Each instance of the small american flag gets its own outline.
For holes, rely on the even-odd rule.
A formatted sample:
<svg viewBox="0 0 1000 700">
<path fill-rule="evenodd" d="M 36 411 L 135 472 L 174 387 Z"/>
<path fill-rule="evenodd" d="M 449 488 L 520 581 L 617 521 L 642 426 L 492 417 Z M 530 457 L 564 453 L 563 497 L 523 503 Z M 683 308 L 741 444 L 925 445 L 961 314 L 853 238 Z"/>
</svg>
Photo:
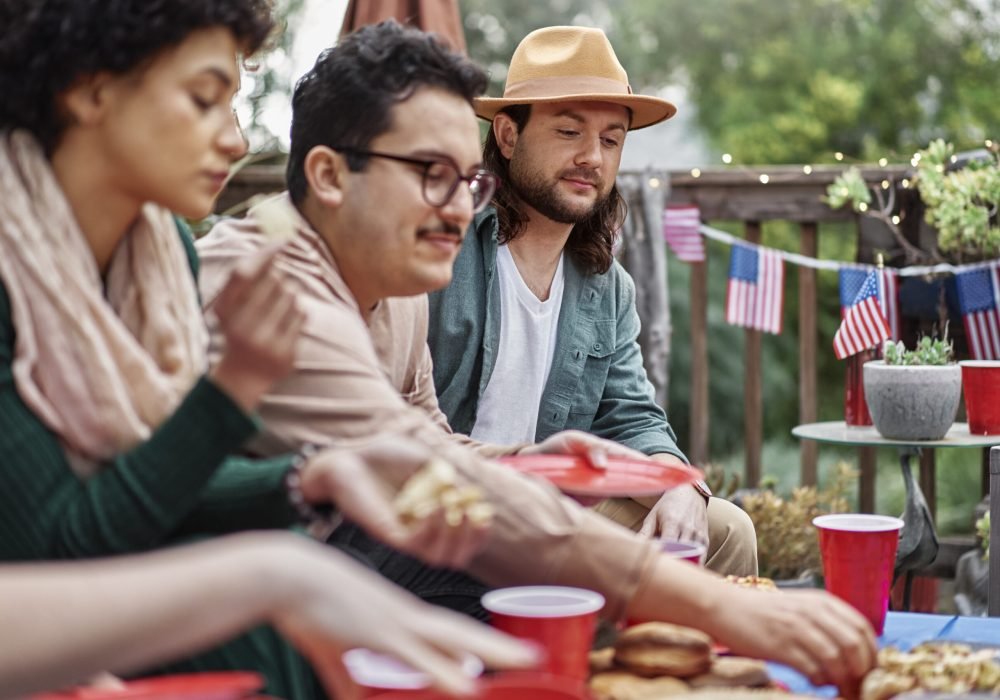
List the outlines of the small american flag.
<svg viewBox="0 0 1000 700">
<path fill-rule="evenodd" d="M 736 244 L 732 249 L 727 290 L 726 319 L 730 324 L 777 334 L 781 333 L 782 321 L 784 272 L 783 261 L 778 251 L 752 246 Z"/>
<path fill-rule="evenodd" d="M 900 339 L 900 314 L 898 292 L 898 272 L 892 268 L 882 268 L 877 270 L 878 276 L 878 298 L 881 311 L 888 324 L 891 339 L 896 340 Z M 853 267 L 842 267 L 839 272 L 839 281 L 841 314 L 842 320 L 858 294 L 868 275 L 869 268 Z"/>
<path fill-rule="evenodd" d="M 997 263 L 991 263 L 987 266 L 978 267 L 955 274 L 960 307 L 971 353 L 974 359 L 989 360 L 1000 359 L 1000 281 Z"/>
<path fill-rule="evenodd" d="M 854 299 L 843 315 L 842 323 L 835 335 L 833 343 L 836 357 L 841 360 L 865 350 L 879 345 L 891 336 L 888 323 L 882 312 L 879 302 L 879 277 L 878 270 L 872 269 L 866 276 Z"/>
<path fill-rule="evenodd" d="M 666 241 L 678 260 L 685 262 L 703 262 L 705 258 L 705 252 L 703 240 L 700 231 L 700 209 L 696 206 L 671 206 L 664 211 L 663 220 L 663 233 Z"/>
</svg>

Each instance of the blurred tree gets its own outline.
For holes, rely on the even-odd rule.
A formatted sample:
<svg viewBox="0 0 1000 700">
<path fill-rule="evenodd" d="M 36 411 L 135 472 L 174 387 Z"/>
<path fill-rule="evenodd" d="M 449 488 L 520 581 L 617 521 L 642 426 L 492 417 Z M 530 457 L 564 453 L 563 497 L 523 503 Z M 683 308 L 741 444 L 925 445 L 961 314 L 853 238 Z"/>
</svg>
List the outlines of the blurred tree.
<svg viewBox="0 0 1000 700">
<path fill-rule="evenodd" d="M 743 163 L 782 163 L 815 162 L 837 151 L 868 161 L 892 153 L 904 158 L 937 136 L 952 140 L 961 148 L 980 145 L 983 139 L 996 136 L 1000 110 L 1000 0 L 788 0 L 771 4 L 754 0 L 620 0 L 609 33 L 635 85 L 684 84 L 698 113 L 698 122 L 715 145 Z"/>
<path fill-rule="evenodd" d="M 525 35 L 537 28 L 555 25 L 579 25 L 599 27 L 609 32 L 613 24 L 609 3 L 603 0 L 551 0 L 545 3 L 534 0 L 506 0 L 501 3 L 490 0 L 460 0 L 460 9 L 462 13 L 469 55 L 489 70 L 491 79 L 490 95 L 502 94 L 508 63 L 516 46 Z"/>
<path fill-rule="evenodd" d="M 275 11 L 279 24 L 270 42 L 260 54 L 250 59 L 242 77 L 244 83 L 240 94 L 241 114 L 244 124 L 245 133 L 251 145 L 252 152 L 263 155 L 280 151 L 279 137 L 264 123 L 263 116 L 269 105 L 278 102 L 290 102 L 292 89 L 292 70 L 291 51 L 297 25 L 307 0 L 275 0 Z"/>
</svg>

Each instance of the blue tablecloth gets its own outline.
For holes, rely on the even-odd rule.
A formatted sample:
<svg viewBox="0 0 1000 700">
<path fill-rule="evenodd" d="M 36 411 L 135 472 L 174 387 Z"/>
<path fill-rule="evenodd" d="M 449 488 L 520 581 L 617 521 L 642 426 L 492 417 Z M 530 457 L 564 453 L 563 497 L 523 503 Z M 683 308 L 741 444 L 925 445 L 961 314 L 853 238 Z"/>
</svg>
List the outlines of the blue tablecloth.
<svg viewBox="0 0 1000 700">
<path fill-rule="evenodd" d="M 888 612 L 884 632 L 878 641 L 880 647 L 891 646 L 906 650 L 923 642 L 931 640 L 957 641 L 1000 646 L 1000 618 L 977 618 L 898 612 Z M 837 697 L 836 689 L 831 686 L 818 688 L 810 684 L 807 679 L 793 669 L 777 664 L 768 664 L 771 677 L 784 683 L 794 692 L 813 694 L 822 697 Z"/>
</svg>

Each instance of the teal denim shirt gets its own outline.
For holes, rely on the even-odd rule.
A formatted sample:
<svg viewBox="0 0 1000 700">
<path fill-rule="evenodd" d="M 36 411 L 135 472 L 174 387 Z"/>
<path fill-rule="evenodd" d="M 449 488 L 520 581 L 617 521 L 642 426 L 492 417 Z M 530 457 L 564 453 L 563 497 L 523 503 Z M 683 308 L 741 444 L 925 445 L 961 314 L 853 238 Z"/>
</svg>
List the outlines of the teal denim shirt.
<svg viewBox="0 0 1000 700">
<path fill-rule="evenodd" d="M 632 279 L 616 260 L 605 274 L 584 275 L 568 258 L 565 265 L 565 284 L 552 367 L 540 403 L 535 439 L 540 441 L 561 430 L 579 429 L 613 440 L 647 454 L 668 452 L 685 460 L 662 408 L 655 403 L 653 388 L 647 379 L 637 338 L 640 326 L 635 306 L 635 288 Z M 500 291 L 495 279 L 498 223 L 495 211 L 491 208 L 476 216 L 455 263 L 453 280 L 448 287 L 430 295 L 429 343 L 434 365 L 433 374 L 440 406 L 455 431 L 469 434 L 474 426 L 478 404 L 495 365 L 500 331 Z"/>
</svg>

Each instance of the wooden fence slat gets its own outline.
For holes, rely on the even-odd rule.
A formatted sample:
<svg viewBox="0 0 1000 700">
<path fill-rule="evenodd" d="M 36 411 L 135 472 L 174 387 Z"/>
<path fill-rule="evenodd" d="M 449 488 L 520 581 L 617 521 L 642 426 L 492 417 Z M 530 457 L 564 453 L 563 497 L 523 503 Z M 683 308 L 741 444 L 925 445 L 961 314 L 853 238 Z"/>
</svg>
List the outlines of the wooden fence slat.
<svg viewBox="0 0 1000 700">
<path fill-rule="evenodd" d="M 798 266 L 798 301 L 799 307 L 798 320 L 799 342 L 799 424 L 816 423 L 818 413 L 817 402 L 817 270 L 802 266 Z M 805 440 L 800 442 L 800 485 L 817 485 L 817 466 L 818 442 Z M 816 258 L 818 251 L 818 226 L 814 221 L 800 224 L 801 239 L 800 244 L 800 254 Z"/>
<path fill-rule="evenodd" d="M 708 302 L 707 279 L 707 261 L 691 264 L 690 288 L 691 368 L 690 440 L 688 458 L 695 464 L 703 464 L 709 459 L 709 380 L 707 316 Z"/>
<path fill-rule="evenodd" d="M 762 360 L 762 332 L 748 328 L 745 332 L 744 405 L 744 438 L 746 487 L 751 488 L 759 487 L 761 478 L 763 431 Z M 760 244 L 761 239 L 761 224 L 757 221 L 745 221 L 745 238 L 748 242 Z"/>
</svg>

